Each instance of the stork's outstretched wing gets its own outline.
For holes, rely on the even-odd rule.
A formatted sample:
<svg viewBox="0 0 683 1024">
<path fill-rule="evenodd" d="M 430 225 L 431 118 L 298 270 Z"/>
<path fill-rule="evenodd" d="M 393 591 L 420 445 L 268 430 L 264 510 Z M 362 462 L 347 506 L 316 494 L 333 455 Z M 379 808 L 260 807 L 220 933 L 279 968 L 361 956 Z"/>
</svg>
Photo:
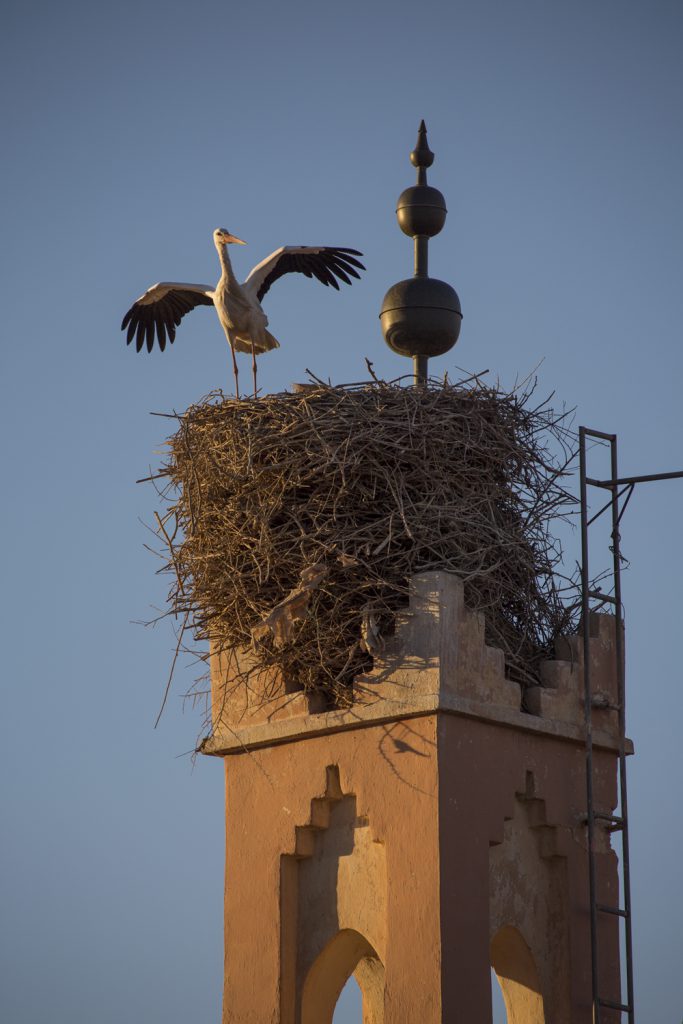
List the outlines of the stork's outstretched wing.
<svg viewBox="0 0 683 1024">
<path fill-rule="evenodd" d="M 148 289 L 133 305 L 123 318 L 121 329 L 127 329 L 127 345 L 135 338 L 137 352 L 141 351 L 146 341 L 147 352 L 151 352 L 154 344 L 155 330 L 160 350 L 165 350 L 167 336 L 171 344 L 175 338 L 175 329 L 180 323 L 183 316 L 198 305 L 213 305 L 214 287 L 210 285 L 172 282 L 161 282 Z"/>
<path fill-rule="evenodd" d="M 351 285 L 351 277 L 361 278 L 356 269 L 365 270 L 364 265 L 354 258 L 363 254 L 355 249 L 332 247 L 284 246 L 275 251 L 252 270 L 244 283 L 244 288 L 260 301 L 275 281 L 285 274 L 295 272 L 301 273 L 310 278 L 315 277 L 322 283 L 339 289 L 337 278 Z"/>
</svg>

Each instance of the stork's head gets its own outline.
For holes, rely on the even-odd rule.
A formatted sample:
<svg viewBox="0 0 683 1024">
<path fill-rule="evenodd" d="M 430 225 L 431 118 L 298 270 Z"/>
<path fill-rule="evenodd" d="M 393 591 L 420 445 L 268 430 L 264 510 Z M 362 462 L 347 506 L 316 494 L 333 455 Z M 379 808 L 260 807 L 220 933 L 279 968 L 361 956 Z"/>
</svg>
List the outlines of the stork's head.
<svg viewBox="0 0 683 1024">
<path fill-rule="evenodd" d="M 221 228 L 214 229 L 213 235 L 214 241 L 216 245 L 222 245 L 234 243 L 243 245 L 248 244 L 238 237 L 230 233 L 227 229 Z"/>
</svg>

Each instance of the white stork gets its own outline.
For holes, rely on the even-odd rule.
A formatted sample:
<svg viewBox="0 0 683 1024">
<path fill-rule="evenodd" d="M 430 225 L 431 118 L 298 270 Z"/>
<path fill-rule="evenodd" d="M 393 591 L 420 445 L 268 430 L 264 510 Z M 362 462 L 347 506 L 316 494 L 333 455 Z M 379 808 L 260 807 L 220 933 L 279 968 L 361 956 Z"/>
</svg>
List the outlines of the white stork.
<svg viewBox="0 0 683 1024">
<path fill-rule="evenodd" d="M 227 248 L 230 243 L 247 244 L 224 229 L 215 229 L 213 236 L 223 271 L 217 285 L 169 282 L 161 282 L 149 288 L 132 306 L 123 318 L 121 329 L 127 329 L 127 344 L 135 338 L 137 352 L 141 351 L 145 344 L 148 352 L 153 350 L 155 335 L 161 350 L 165 349 L 167 337 L 171 344 L 183 316 L 198 305 L 214 305 L 231 349 L 237 397 L 239 397 L 238 370 L 235 351 L 252 352 L 252 369 L 256 396 L 256 354 L 279 347 L 279 343 L 267 329 L 268 321 L 260 303 L 272 284 L 286 273 L 298 272 L 339 290 L 338 279 L 351 284 L 351 278 L 360 278 L 358 271 L 366 268 L 355 258 L 363 254 L 354 249 L 334 247 L 282 246 L 252 269 L 244 283 L 239 283 L 232 268 Z"/>
</svg>

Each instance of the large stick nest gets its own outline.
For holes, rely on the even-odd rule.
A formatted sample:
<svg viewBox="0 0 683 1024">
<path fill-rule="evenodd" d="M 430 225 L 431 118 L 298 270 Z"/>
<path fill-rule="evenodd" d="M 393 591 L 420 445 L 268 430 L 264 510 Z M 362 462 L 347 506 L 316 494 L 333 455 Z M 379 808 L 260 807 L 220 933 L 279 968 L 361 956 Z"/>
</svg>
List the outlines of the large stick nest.
<svg viewBox="0 0 683 1024">
<path fill-rule="evenodd" d="M 392 629 L 396 611 L 406 604 L 410 576 L 432 569 L 457 573 L 464 581 L 466 603 L 486 616 L 486 642 L 503 650 L 510 675 L 523 684 L 538 683 L 538 663 L 550 654 L 555 637 L 571 629 L 573 612 L 564 599 L 557 571 L 561 553 L 551 530 L 575 502 L 562 485 L 572 435 L 546 403 L 534 407 L 531 389 L 509 393 L 473 378 L 456 385 L 405 387 L 377 382 L 343 388 L 316 384 L 303 391 L 239 400 L 213 395 L 187 410 L 170 442 L 170 458 L 160 474 L 169 478 L 165 494 L 169 504 L 159 524 L 170 554 L 167 567 L 173 574 L 169 610 L 183 618 L 200 640 L 211 640 L 215 649 L 249 648 L 255 670 L 278 667 L 290 687 L 324 691 L 333 702 L 348 701 L 353 676 L 369 669 Z"/>
</svg>

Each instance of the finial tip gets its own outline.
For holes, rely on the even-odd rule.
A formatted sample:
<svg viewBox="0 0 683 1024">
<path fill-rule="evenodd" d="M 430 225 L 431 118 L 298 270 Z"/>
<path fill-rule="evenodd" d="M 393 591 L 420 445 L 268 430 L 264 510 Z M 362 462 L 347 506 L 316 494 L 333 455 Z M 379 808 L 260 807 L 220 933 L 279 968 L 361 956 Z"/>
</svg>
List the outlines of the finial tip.
<svg viewBox="0 0 683 1024">
<path fill-rule="evenodd" d="M 430 167 L 434 159 L 434 154 L 429 148 L 427 140 L 427 131 L 424 118 L 420 123 L 417 142 L 415 149 L 411 152 L 410 157 L 411 163 L 418 168 L 425 168 Z"/>
</svg>

